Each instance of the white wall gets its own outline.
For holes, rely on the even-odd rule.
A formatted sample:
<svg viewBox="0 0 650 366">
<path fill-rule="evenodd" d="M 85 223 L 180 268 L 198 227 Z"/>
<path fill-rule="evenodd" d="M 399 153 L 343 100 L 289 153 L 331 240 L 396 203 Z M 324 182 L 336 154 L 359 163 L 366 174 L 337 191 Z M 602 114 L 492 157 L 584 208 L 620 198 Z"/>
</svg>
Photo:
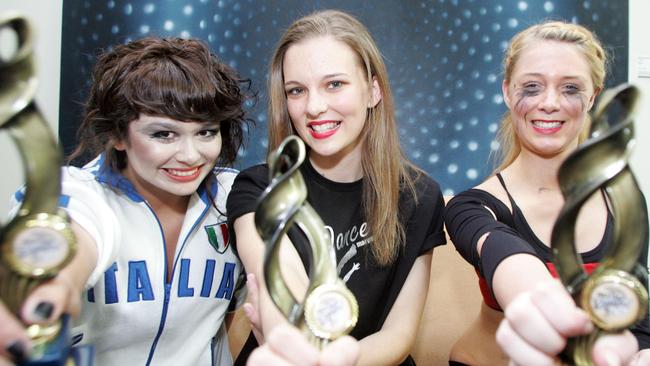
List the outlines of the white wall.
<svg viewBox="0 0 650 366">
<path fill-rule="evenodd" d="M 642 93 L 642 98 L 638 113 L 635 120 L 635 130 L 637 138 L 636 148 L 632 156 L 631 164 L 642 190 L 646 196 L 646 203 L 650 195 L 650 164 L 648 164 L 648 156 L 650 156 L 650 78 L 644 77 L 639 77 L 638 62 L 640 57 L 650 57 L 650 43 L 647 36 L 650 32 L 650 23 L 647 18 L 650 13 L 650 2 L 646 0 L 630 0 L 630 37 L 629 72 L 628 77 L 629 81 L 639 87 Z M 647 266 L 650 270 L 650 257 Z"/>
<path fill-rule="evenodd" d="M 640 78 L 638 75 L 638 61 L 639 57 L 650 57 L 650 41 L 648 41 L 648 34 L 650 34 L 650 22 L 648 22 L 648 15 L 650 15 L 650 2 L 646 0 L 630 0 L 630 39 L 629 72 L 628 79 L 642 90 L 642 101 L 635 122 L 635 126 L 637 138 L 637 145 L 632 157 L 632 167 L 646 196 L 646 201 L 650 194 L 650 164 L 648 164 L 648 158 L 650 155 L 650 78 Z"/>
<path fill-rule="evenodd" d="M 39 79 L 39 88 L 37 94 L 37 102 L 42 112 L 54 131 L 58 131 L 59 95 L 62 5 L 62 0 L 0 0 L 0 14 L 10 10 L 18 11 L 24 14 L 32 23 L 35 29 L 36 43 L 35 52 L 37 61 L 36 66 Z M 2 162 L 2 173 L 0 179 L 0 222 L 4 218 L 8 205 L 8 198 L 24 181 L 23 169 L 17 150 L 5 130 L 0 135 L 0 155 Z"/>
</svg>

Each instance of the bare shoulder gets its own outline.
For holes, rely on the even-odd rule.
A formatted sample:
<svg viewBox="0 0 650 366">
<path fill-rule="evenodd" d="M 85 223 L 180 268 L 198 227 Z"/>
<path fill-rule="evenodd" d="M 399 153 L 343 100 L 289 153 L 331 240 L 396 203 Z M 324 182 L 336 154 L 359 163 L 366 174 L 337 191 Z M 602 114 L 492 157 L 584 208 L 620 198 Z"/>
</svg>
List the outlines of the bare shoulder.
<svg viewBox="0 0 650 366">
<path fill-rule="evenodd" d="M 478 185 L 473 188 L 485 191 L 495 196 L 496 197 L 501 199 L 501 195 L 507 196 L 505 191 L 495 175 L 492 175 L 484 181 Z"/>
<path fill-rule="evenodd" d="M 510 200 L 508 198 L 507 193 L 499 181 L 496 175 L 492 175 L 484 181 L 478 185 L 473 188 L 482 190 L 490 194 L 502 202 L 511 210 Z"/>
</svg>

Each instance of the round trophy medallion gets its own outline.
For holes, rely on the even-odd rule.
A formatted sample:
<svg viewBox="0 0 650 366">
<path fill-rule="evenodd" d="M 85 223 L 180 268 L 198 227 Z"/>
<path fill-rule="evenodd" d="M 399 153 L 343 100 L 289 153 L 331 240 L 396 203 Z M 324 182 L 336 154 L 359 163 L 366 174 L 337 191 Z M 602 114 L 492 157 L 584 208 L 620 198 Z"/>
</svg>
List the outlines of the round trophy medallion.
<svg viewBox="0 0 650 366">
<path fill-rule="evenodd" d="M 624 271 L 608 270 L 588 281 L 582 293 L 582 300 L 583 308 L 587 310 L 595 324 L 602 329 L 609 331 L 614 331 L 626 328 L 632 325 L 645 315 L 646 310 L 644 304 L 647 304 L 647 292 L 636 278 Z"/>
<path fill-rule="evenodd" d="M 347 334 L 356 324 L 358 317 L 358 305 L 352 293 L 345 287 L 341 285 L 331 284 L 322 284 L 312 291 L 308 297 L 305 304 L 305 316 L 306 324 L 314 335 L 322 339 L 333 340 L 344 334 Z"/>
<path fill-rule="evenodd" d="M 22 275 L 34 277 L 46 277 L 52 275 L 62 268 L 68 261 L 74 248 L 74 237 L 65 218 L 55 215 L 41 213 L 24 221 L 23 225 L 14 226 L 10 232 L 17 233 L 9 236 L 9 244 L 5 248 L 6 260 L 12 269 Z"/>
</svg>

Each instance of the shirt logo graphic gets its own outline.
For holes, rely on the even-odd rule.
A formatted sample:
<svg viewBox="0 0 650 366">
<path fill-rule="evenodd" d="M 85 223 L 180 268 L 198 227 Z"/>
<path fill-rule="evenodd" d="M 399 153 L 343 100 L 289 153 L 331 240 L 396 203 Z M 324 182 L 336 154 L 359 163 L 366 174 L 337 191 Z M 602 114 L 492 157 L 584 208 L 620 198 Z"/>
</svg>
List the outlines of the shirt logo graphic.
<svg viewBox="0 0 650 366">
<path fill-rule="evenodd" d="M 336 234 L 331 226 L 326 225 L 325 229 L 331 245 L 335 247 L 338 253 L 346 253 L 338 260 L 337 271 L 340 278 L 347 284 L 352 275 L 361 269 L 360 254 L 359 249 L 364 246 L 372 242 L 373 238 L 370 234 L 367 223 L 363 222 L 360 226 L 354 225 L 344 232 Z M 347 266 L 350 262 L 351 266 Z"/>
<path fill-rule="evenodd" d="M 219 253 L 222 254 L 225 252 L 229 245 L 229 241 L 228 228 L 226 223 L 222 223 L 218 224 L 203 226 L 206 231 L 210 245 Z"/>
</svg>

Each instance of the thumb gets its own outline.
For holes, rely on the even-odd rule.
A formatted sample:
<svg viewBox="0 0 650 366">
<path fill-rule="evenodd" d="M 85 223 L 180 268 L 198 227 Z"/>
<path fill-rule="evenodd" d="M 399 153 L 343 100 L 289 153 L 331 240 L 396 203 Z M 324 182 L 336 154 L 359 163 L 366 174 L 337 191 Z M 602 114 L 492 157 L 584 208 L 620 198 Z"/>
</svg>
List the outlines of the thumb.
<svg viewBox="0 0 650 366">
<path fill-rule="evenodd" d="M 592 352 L 592 356 L 594 363 L 598 366 L 613 366 L 628 365 L 635 355 L 638 350 L 638 344 L 636 338 L 628 331 L 622 332 L 624 333 L 606 335 L 600 336 L 594 345 Z"/>
</svg>

